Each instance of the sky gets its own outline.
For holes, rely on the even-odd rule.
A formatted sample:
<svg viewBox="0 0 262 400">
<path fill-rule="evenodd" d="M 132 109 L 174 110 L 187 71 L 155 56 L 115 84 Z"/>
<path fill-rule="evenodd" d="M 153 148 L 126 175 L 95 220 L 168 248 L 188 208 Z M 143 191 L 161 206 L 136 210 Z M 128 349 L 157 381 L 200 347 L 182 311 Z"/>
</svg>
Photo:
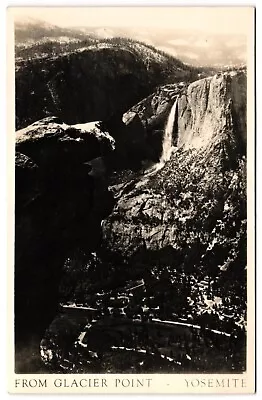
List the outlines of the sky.
<svg viewBox="0 0 262 400">
<path fill-rule="evenodd" d="M 68 8 L 50 8 L 36 7 L 33 8 L 25 7 L 13 9 L 15 16 L 15 20 L 20 21 L 29 18 L 34 18 L 42 20 L 52 24 L 64 27 L 81 26 L 101 26 L 124 27 L 158 27 L 171 28 L 187 30 L 197 30 L 208 33 L 245 34 L 249 28 L 249 24 L 252 13 L 252 7 L 149 7 L 90 7 L 82 8 L 78 7 Z"/>
</svg>

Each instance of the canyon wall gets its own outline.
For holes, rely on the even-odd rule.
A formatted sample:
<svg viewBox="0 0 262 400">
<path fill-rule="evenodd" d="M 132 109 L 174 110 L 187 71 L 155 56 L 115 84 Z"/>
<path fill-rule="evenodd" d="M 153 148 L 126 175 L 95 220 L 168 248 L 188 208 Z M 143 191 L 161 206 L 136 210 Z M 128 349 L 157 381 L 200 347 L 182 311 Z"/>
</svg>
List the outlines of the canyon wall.
<svg viewBox="0 0 262 400">
<path fill-rule="evenodd" d="M 186 94 L 181 95 L 178 102 L 178 116 L 177 127 L 173 133 L 175 147 L 170 159 L 162 169 L 139 180 L 134 180 L 121 188 L 121 195 L 111 214 L 103 223 L 104 242 L 114 252 L 121 252 L 129 259 L 139 253 L 143 259 L 144 252 L 159 252 L 157 257 L 167 258 L 174 268 L 184 263 L 183 254 L 188 252 L 192 247 L 192 255 L 197 248 L 197 255 L 191 267 L 200 265 L 204 258 L 207 266 L 210 254 L 218 258 L 218 265 L 225 268 L 234 263 L 244 251 L 241 247 L 245 242 L 246 199 L 245 154 L 246 127 L 245 122 L 246 88 L 246 75 L 241 73 L 227 73 L 195 82 L 188 87 Z M 210 253 L 208 247 L 214 240 L 215 245 Z M 241 263 L 245 262 L 244 254 Z"/>
</svg>

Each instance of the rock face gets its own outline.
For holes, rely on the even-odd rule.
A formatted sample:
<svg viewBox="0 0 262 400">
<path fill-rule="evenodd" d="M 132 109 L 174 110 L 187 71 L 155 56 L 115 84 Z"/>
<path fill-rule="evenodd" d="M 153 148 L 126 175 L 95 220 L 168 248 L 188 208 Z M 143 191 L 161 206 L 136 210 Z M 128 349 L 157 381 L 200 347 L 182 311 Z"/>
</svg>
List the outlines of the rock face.
<svg viewBox="0 0 262 400">
<path fill-rule="evenodd" d="M 192 80 L 192 76 L 196 76 L 197 72 L 175 59 L 170 60 L 167 56 L 158 54 L 156 50 L 149 49 L 146 45 L 139 45 L 127 40 L 122 43 L 113 44 L 109 42 L 81 48 L 76 51 L 63 54 L 59 56 L 34 58 L 17 62 L 16 81 L 16 125 L 18 130 L 33 122 L 50 115 L 56 115 L 69 124 L 97 120 L 104 120 L 116 114 L 122 114 L 138 101 L 149 94 L 157 85 L 184 77 Z"/>
<path fill-rule="evenodd" d="M 123 115 L 117 115 L 104 121 L 102 125 L 110 134 L 115 140 L 115 151 L 109 161 L 112 170 L 118 170 L 131 168 L 136 169 L 140 167 L 142 160 L 146 159 L 148 155 L 148 150 L 146 138 L 146 130 L 143 125 L 142 122 L 137 114 L 133 112 L 128 112 Z"/>
<path fill-rule="evenodd" d="M 226 137 L 233 129 L 237 140 L 246 146 L 246 76 L 244 72 L 238 73 L 233 71 L 230 73 L 217 75 L 190 84 L 186 94 L 182 95 L 179 104 L 178 129 L 178 147 L 185 146 L 185 148 L 199 148 L 211 142 L 215 138 Z"/>
<path fill-rule="evenodd" d="M 37 334 L 42 334 L 56 311 L 58 300 L 58 284 L 60 280 L 61 270 L 68 250 L 80 244 L 89 252 L 96 246 L 100 239 L 100 227 L 101 219 L 108 215 L 112 208 L 113 201 L 112 196 L 107 189 L 106 177 L 100 167 L 101 163 L 91 161 L 94 159 L 106 157 L 114 148 L 114 141 L 107 132 L 103 132 L 99 127 L 99 123 L 70 126 L 54 117 L 50 117 L 42 120 L 18 132 L 16 138 L 16 172 L 15 237 L 15 309 L 16 337 L 17 343 L 24 336 Z M 94 170 L 100 168 L 99 174 Z M 90 160 L 92 165 L 87 165 Z"/>
<path fill-rule="evenodd" d="M 242 72 L 236 75 L 229 73 L 198 81 L 189 86 L 186 93 L 179 98 L 178 130 L 174 135 L 174 141 L 177 145 L 170 159 L 162 169 L 157 170 L 117 188 L 119 198 L 111 214 L 103 223 L 103 233 L 105 245 L 113 253 L 122 254 L 124 260 L 134 269 L 138 265 L 144 265 L 141 270 L 152 269 L 156 265 L 168 266 L 169 269 L 197 275 L 196 280 L 206 275 L 216 276 L 222 287 L 228 275 L 232 274 L 230 279 L 243 281 L 245 276 L 244 271 L 246 260 L 246 165 L 244 140 L 246 136 L 245 117 L 246 91 L 246 76 Z"/>
<path fill-rule="evenodd" d="M 179 96 L 178 107 L 178 117 L 175 122 L 174 131 L 174 145 L 187 148 L 199 148 L 212 141 L 214 136 L 220 136 L 231 130 L 230 126 L 234 123 L 234 129 L 238 134 L 239 143 L 245 152 L 246 140 L 246 77 L 245 72 L 239 72 L 233 71 L 226 74 L 220 74 L 193 82 L 189 85 L 183 82 L 161 86 L 152 94 L 131 108 L 123 117 L 127 119 L 129 115 L 137 115 L 141 121 L 146 131 L 146 139 L 147 157 L 155 161 L 160 158 L 165 127 L 169 113 L 177 95 Z"/>
<path fill-rule="evenodd" d="M 180 95 L 186 91 L 187 85 L 184 81 L 179 83 L 160 86 L 155 92 L 132 107 L 129 111 L 124 114 L 124 119 L 128 119 L 129 115 L 132 115 L 141 121 L 145 131 L 146 157 L 144 157 L 156 162 L 160 158 L 162 150 L 162 144 L 165 127 L 170 111 L 177 95 Z"/>
<path fill-rule="evenodd" d="M 194 211 L 197 203 L 190 212 L 190 195 L 187 191 L 186 182 L 191 179 L 190 192 L 194 197 L 198 191 L 197 184 L 203 182 L 200 190 L 208 192 L 213 184 L 219 186 L 219 179 L 224 188 L 224 179 L 228 173 L 233 180 L 235 168 L 238 173 L 239 164 L 242 164 L 243 148 L 242 141 L 246 134 L 245 117 L 240 114 L 245 112 L 246 96 L 245 88 L 246 82 L 246 76 L 242 73 L 233 77 L 229 74 L 203 79 L 188 86 L 187 95 L 182 95 L 179 100 L 178 131 L 174 139 L 178 145 L 178 149 L 172 156 L 170 162 L 160 171 L 146 177 L 142 178 L 140 182 L 131 182 L 124 191 L 112 214 L 105 224 L 105 232 L 107 240 L 111 237 L 116 246 L 120 248 L 125 252 L 136 246 L 132 238 L 137 236 L 144 240 L 147 248 L 157 249 L 173 243 L 175 226 L 174 221 L 193 220 L 197 222 Z M 173 191 L 180 205 L 184 193 L 189 207 L 184 217 L 181 207 L 168 205 L 169 199 L 168 193 Z M 216 177 L 218 180 L 215 184 L 210 177 Z M 139 222 L 146 220 L 149 224 L 148 229 L 146 224 Z M 121 229 L 131 234 L 121 234 Z M 158 179 L 164 186 L 157 183 Z M 242 175 L 237 174 L 238 180 Z M 204 168 L 205 164 L 211 168 Z M 107 236 L 110 231 L 112 236 Z M 123 222 L 119 221 L 123 216 Z"/>
<path fill-rule="evenodd" d="M 129 112 L 137 113 L 141 120 L 148 130 L 153 129 L 162 129 L 171 108 L 173 102 L 178 94 L 181 95 L 186 92 L 187 85 L 184 81 L 176 84 L 171 84 L 160 86 L 155 92 L 132 107 Z"/>
</svg>

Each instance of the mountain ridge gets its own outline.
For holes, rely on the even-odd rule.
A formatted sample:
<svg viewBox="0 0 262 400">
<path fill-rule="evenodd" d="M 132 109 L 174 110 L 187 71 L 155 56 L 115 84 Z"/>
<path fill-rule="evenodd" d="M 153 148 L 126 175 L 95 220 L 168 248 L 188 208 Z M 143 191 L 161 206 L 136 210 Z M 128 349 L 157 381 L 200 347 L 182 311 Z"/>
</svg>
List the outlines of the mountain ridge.
<svg viewBox="0 0 262 400">
<path fill-rule="evenodd" d="M 145 28 L 137 27 L 131 28 L 127 27 L 97 26 L 92 27 L 73 27 L 69 29 L 61 27 L 58 28 L 61 35 L 66 35 L 72 39 L 82 40 L 86 36 L 95 39 L 120 37 L 125 38 L 133 38 L 139 41 L 146 42 L 154 47 L 180 59 L 187 64 L 198 66 L 206 66 L 211 67 L 215 65 L 220 68 L 226 65 L 238 65 L 246 62 L 244 54 L 245 54 L 246 39 L 243 35 L 223 34 L 209 34 L 199 31 L 180 30 L 168 28 Z M 29 28 L 27 31 L 27 43 L 32 39 L 32 35 Z M 42 36 L 50 37 L 50 32 L 43 31 Z M 19 25 L 17 31 L 17 41 L 19 38 Z M 20 44 L 25 43 L 25 39 L 19 41 Z M 24 28 L 22 34 L 25 35 Z M 41 24 L 37 26 L 41 28 Z"/>
<path fill-rule="evenodd" d="M 198 76 L 199 69 L 184 65 L 182 62 L 153 49 L 149 46 L 131 40 L 111 39 L 96 46 L 95 45 L 55 56 L 48 56 L 44 58 L 29 58 L 24 61 L 18 61 L 16 73 L 16 124 L 17 130 L 39 119 L 52 115 L 56 115 L 70 124 L 98 120 L 103 120 L 123 113 L 129 109 L 132 105 L 152 92 L 158 85 L 173 81 L 187 80 L 192 81 Z"/>
</svg>

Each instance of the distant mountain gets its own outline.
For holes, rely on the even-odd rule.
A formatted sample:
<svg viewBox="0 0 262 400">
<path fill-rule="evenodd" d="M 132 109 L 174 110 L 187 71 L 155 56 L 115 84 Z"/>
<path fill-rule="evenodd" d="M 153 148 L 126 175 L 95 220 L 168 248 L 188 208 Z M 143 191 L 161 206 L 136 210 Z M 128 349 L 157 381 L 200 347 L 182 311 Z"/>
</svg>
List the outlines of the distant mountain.
<svg viewBox="0 0 262 400">
<path fill-rule="evenodd" d="M 75 31 L 66 32 L 55 27 L 49 30 L 49 36 L 44 36 L 40 39 L 31 41 L 29 33 L 24 45 L 19 44 L 16 48 L 16 122 L 17 130 L 37 120 L 54 114 L 69 124 L 98 120 L 106 120 L 111 117 L 120 116 L 136 103 L 154 91 L 156 87 L 163 84 L 184 81 L 190 82 L 199 78 L 200 74 L 207 74 L 211 72 L 185 64 L 176 58 L 152 46 L 139 41 L 120 37 L 101 39 L 95 38 L 95 32 L 90 32 L 85 38 L 75 35 Z M 44 35 L 45 25 L 40 29 Z M 19 32 L 21 38 L 21 28 Z"/>
<path fill-rule="evenodd" d="M 15 43 L 17 47 L 28 47 L 35 44 L 40 41 L 40 42 L 52 40 L 59 40 L 60 37 L 67 37 L 71 40 L 84 38 L 82 37 L 87 35 L 82 33 L 81 34 L 81 30 L 78 31 L 74 29 L 63 28 L 43 21 L 30 18 L 26 18 L 28 19 L 22 21 L 16 22 L 15 27 Z"/>
<path fill-rule="evenodd" d="M 135 40 L 142 41 L 180 59 L 186 63 L 197 66 L 213 66 L 238 65 L 246 62 L 246 40 L 244 35 L 228 34 L 208 34 L 203 32 L 197 31 L 170 29 L 143 27 L 126 28 L 122 27 L 86 27 L 64 28 L 51 25 L 40 21 L 30 19 L 24 22 L 16 24 L 15 32 L 17 49 L 21 50 L 20 55 L 24 47 L 27 48 L 34 45 L 36 41 L 41 43 L 49 41 L 65 43 L 71 41 L 77 43 L 87 39 L 108 39 L 118 37 L 131 38 Z"/>
</svg>

